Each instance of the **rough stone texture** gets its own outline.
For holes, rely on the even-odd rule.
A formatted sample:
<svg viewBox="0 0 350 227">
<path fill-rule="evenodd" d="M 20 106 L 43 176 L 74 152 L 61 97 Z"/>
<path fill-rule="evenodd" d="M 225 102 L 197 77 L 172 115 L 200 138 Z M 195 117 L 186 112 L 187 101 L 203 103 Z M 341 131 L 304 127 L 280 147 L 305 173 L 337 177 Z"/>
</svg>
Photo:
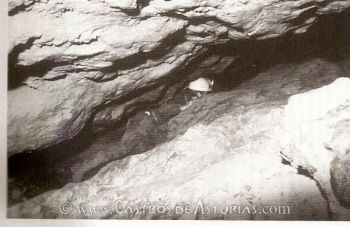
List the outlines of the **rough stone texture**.
<svg viewBox="0 0 350 227">
<path fill-rule="evenodd" d="M 53 218 L 81 218 L 212 219 L 336 219 L 350 219 L 350 210 L 340 207 L 330 185 L 330 165 L 333 156 L 341 154 L 348 149 L 347 130 L 343 122 L 349 119 L 349 94 L 350 79 L 346 78 L 335 79 L 346 72 L 324 60 L 316 59 L 300 64 L 281 64 L 261 73 L 257 77 L 245 82 L 233 90 L 209 95 L 197 101 L 188 109 L 169 121 L 169 133 L 179 134 L 179 125 L 191 126 L 184 134 L 147 152 L 112 162 L 107 165 L 93 177 L 81 183 L 69 184 L 58 190 L 51 191 L 9 208 L 7 213 L 10 217 Z M 253 211 L 254 204 L 259 212 L 264 205 L 290 206 L 290 214 L 265 214 Z M 131 210 L 144 206 L 154 205 L 170 207 L 163 213 L 152 210 L 138 213 Z M 221 208 L 227 206 L 250 207 L 249 211 L 221 212 Z M 71 211 L 64 215 L 60 209 L 63 202 L 68 202 L 73 206 Z M 298 174 L 299 165 L 307 170 L 318 170 L 305 175 Z M 189 205 L 189 212 L 185 213 L 172 210 L 177 205 L 183 208 Z M 118 204 L 118 210 L 131 206 L 122 213 L 111 212 Z M 200 210 L 201 204 L 208 206 L 212 210 Z M 336 102 L 318 102 L 323 97 Z M 298 138 L 305 138 L 304 143 L 298 143 Z M 291 165 L 283 164 L 282 159 L 289 161 Z M 218 205 L 218 212 L 214 212 L 214 205 Z M 301 105 L 308 111 L 300 112 Z M 316 69 L 322 69 L 322 75 Z"/>
<path fill-rule="evenodd" d="M 337 155 L 333 160 L 331 163 L 331 168 L 330 172 L 331 176 L 331 183 L 333 191 L 337 199 L 341 205 L 347 208 L 350 208 L 350 181 L 349 177 L 350 165 L 350 161 L 349 154 L 344 154 L 346 155 Z"/>
<path fill-rule="evenodd" d="M 177 81 L 172 84 L 170 80 L 167 85 L 162 85 L 154 89 L 148 89 L 148 91 L 142 92 L 138 92 L 139 95 L 134 98 L 130 100 L 126 100 L 125 103 L 118 102 L 110 105 L 106 108 L 97 113 L 94 117 L 93 122 L 93 128 L 100 126 L 102 131 L 104 127 L 110 125 L 114 122 L 120 122 L 123 116 L 128 115 L 136 109 L 148 108 L 152 108 L 152 103 L 159 105 L 166 102 L 173 97 L 178 90 L 184 87 L 186 81 L 203 76 L 209 76 L 213 77 L 216 75 L 220 75 L 229 65 L 233 63 L 235 59 L 231 56 L 222 56 L 215 54 L 213 54 L 206 57 L 198 63 L 191 67 L 196 69 L 189 73 L 183 81 Z"/>
<path fill-rule="evenodd" d="M 289 101 L 286 110 L 283 129 L 281 130 L 286 133 L 282 136 L 281 145 L 282 152 L 295 168 L 303 168 L 314 180 L 318 182 L 323 189 L 328 199 L 330 207 L 336 214 L 336 219 L 349 219 L 350 211 L 341 207 L 335 197 L 332 188 L 330 171 L 333 176 L 333 186 L 338 197 L 341 201 L 346 203 L 350 195 L 347 189 L 348 185 L 346 175 L 341 172 L 348 170 L 347 163 L 346 154 L 350 148 L 348 129 L 345 128 L 350 119 L 350 80 L 347 78 L 342 78 L 337 80 L 333 83 L 320 89 L 293 96 Z M 331 168 L 331 163 L 334 158 L 334 161 Z"/>
<path fill-rule="evenodd" d="M 10 154 L 49 146 L 71 138 L 81 130 L 88 119 L 104 105 L 117 101 L 131 92 L 153 85 L 162 77 L 177 73 L 184 68 L 195 58 L 207 50 L 206 44 L 224 43 L 228 40 L 253 39 L 264 39 L 280 36 L 287 33 L 303 33 L 321 14 L 338 13 L 350 6 L 350 2 L 343 0 L 325 0 L 313 1 L 309 0 L 287 1 L 238 0 L 234 1 L 201 0 L 143 1 L 130 0 L 116 1 L 82 0 L 78 1 L 60 0 L 9 0 L 9 73 L 8 150 Z"/>
<path fill-rule="evenodd" d="M 331 168 L 330 173 L 332 188 L 337 199 L 341 205 L 347 208 L 350 208 L 350 181 L 349 177 L 350 167 L 350 154 L 349 156 L 350 146 L 349 136 L 350 134 L 350 123 L 349 119 L 344 119 L 346 120 L 341 121 L 334 125 L 334 133 L 331 140 L 327 146 L 328 149 L 330 149 L 335 153 L 334 158 L 331 163 Z"/>
</svg>

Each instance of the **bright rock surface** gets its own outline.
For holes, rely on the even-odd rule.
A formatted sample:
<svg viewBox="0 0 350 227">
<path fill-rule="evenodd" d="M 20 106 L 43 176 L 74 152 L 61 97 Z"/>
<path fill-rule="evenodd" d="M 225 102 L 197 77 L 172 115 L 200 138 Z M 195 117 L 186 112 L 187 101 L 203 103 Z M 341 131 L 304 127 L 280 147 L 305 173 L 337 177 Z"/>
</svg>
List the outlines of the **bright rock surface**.
<svg viewBox="0 0 350 227">
<path fill-rule="evenodd" d="M 284 125 L 282 131 L 285 133 L 281 141 L 282 154 L 285 155 L 287 160 L 296 168 L 301 168 L 307 171 L 309 175 L 317 181 L 327 196 L 330 207 L 336 213 L 337 219 L 345 219 L 349 218 L 350 211 L 340 206 L 339 202 L 349 205 L 349 195 L 347 176 L 343 173 L 348 167 L 345 163 L 349 162 L 348 152 L 350 151 L 349 132 L 347 127 L 350 120 L 350 78 L 339 78 L 330 85 L 302 94 L 296 95 L 289 99 L 284 118 Z M 337 199 L 333 193 L 332 186 L 336 188 Z M 333 176 L 333 185 L 331 185 L 331 173 Z M 331 163 L 336 158 L 335 162 Z"/>
</svg>

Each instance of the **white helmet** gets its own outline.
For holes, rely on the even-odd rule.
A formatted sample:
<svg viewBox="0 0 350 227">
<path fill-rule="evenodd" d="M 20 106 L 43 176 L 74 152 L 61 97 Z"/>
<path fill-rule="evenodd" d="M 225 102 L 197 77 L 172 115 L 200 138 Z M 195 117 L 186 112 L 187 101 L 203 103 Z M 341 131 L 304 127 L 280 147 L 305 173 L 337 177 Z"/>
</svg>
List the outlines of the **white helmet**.
<svg viewBox="0 0 350 227">
<path fill-rule="evenodd" d="M 214 83 L 214 81 L 207 78 L 205 78 L 201 77 L 196 80 L 191 82 L 188 87 L 190 89 L 195 91 L 199 91 L 203 92 L 212 91 L 212 87 Z"/>
</svg>

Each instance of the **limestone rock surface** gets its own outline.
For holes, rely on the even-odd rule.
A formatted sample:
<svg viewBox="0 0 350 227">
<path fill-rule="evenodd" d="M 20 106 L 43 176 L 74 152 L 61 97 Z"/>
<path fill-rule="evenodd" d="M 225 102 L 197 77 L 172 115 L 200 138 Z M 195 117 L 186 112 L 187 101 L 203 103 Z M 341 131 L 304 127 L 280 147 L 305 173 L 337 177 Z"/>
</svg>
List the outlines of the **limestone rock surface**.
<svg viewBox="0 0 350 227">
<path fill-rule="evenodd" d="M 291 163 L 296 169 L 302 169 L 320 185 L 328 199 L 329 205 L 336 214 L 338 219 L 348 218 L 350 212 L 338 203 L 348 204 L 349 197 L 348 182 L 348 176 L 344 173 L 349 167 L 348 153 L 350 148 L 349 137 L 349 132 L 347 127 L 350 120 L 350 82 L 349 78 L 339 78 L 330 85 L 302 94 L 296 95 L 289 99 L 285 114 L 283 130 L 285 133 L 281 140 L 282 153 Z"/>
</svg>

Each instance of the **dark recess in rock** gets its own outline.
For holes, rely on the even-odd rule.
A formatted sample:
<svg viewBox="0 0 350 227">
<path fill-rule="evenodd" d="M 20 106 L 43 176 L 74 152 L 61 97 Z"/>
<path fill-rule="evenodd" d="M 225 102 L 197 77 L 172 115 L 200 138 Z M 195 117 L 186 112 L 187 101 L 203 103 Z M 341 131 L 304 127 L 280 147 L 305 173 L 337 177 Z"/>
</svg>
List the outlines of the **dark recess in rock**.
<svg viewBox="0 0 350 227">
<path fill-rule="evenodd" d="M 27 4 L 22 4 L 17 6 L 9 11 L 8 14 L 10 16 L 12 16 L 24 11 L 37 2 L 34 0 L 33 1 L 26 5 Z"/>
<path fill-rule="evenodd" d="M 336 156 L 333 160 L 331 164 L 331 168 L 330 171 L 332 188 L 335 195 L 337 199 L 341 205 L 347 208 L 350 208 L 350 174 L 349 176 L 350 170 L 350 153 L 348 152 L 347 154 L 341 155 Z"/>
<path fill-rule="evenodd" d="M 18 45 L 12 49 L 8 56 L 8 88 L 10 89 L 15 88 L 21 85 L 21 82 L 28 76 L 23 73 L 24 70 L 19 69 L 16 65 L 18 60 L 18 55 L 25 50 L 30 48 L 33 44 L 36 39 L 37 38 L 31 38 L 26 41 L 26 43 L 23 43 Z"/>
</svg>

